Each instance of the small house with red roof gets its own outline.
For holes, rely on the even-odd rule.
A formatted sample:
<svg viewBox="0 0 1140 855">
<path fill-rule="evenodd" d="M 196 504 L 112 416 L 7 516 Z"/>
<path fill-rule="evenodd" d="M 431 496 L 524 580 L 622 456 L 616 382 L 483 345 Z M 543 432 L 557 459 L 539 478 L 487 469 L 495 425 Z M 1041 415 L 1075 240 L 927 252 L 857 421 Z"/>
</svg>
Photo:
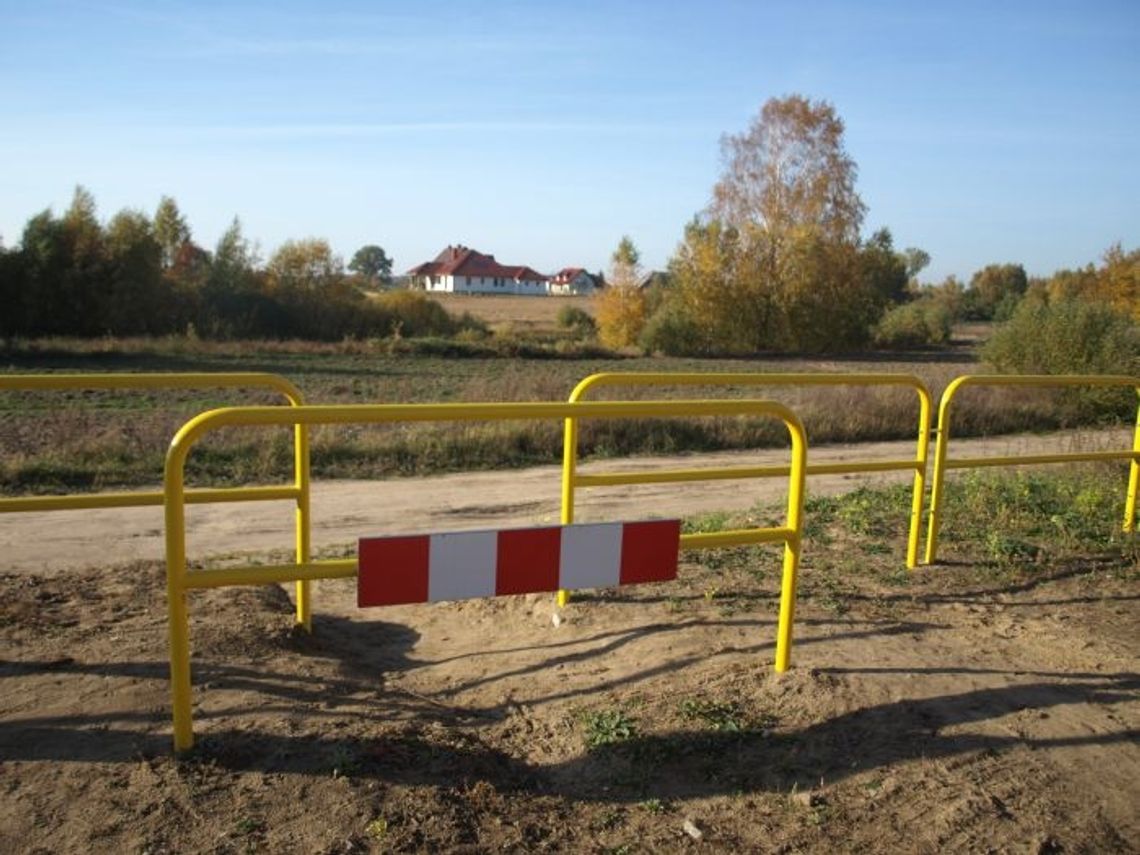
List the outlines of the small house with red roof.
<svg viewBox="0 0 1140 855">
<path fill-rule="evenodd" d="M 544 295 L 550 293 L 548 277 L 525 265 L 503 265 L 496 261 L 493 255 L 485 255 L 462 245 L 448 246 L 432 261 L 421 264 L 408 271 L 413 287 L 432 292 L 478 294 L 515 294 Z"/>
<path fill-rule="evenodd" d="M 598 284 L 594 277 L 582 268 L 574 267 L 568 267 L 561 270 L 550 279 L 550 293 L 558 295 L 590 295 L 598 288 Z"/>
</svg>

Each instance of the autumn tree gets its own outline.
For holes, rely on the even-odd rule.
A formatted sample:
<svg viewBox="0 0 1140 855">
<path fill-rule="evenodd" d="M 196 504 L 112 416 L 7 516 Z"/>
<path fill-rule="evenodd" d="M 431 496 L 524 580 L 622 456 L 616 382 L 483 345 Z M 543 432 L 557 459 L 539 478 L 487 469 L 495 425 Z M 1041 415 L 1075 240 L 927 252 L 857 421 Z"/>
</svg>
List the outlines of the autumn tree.
<svg viewBox="0 0 1140 855">
<path fill-rule="evenodd" d="M 1140 248 L 1125 254 L 1120 243 L 1116 243 L 1107 250 L 1103 257 L 1104 266 L 1098 271 L 1096 282 L 1092 290 L 1093 296 L 1109 304 L 1119 311 L 1130 314 L 1134 320 L 1140 321 Z"/>
<path fill-rule="evenodd" d="M 661 309 L 690 314 L 690 320 L 713 336 L 705 349 L 731 351 L 852 349 L 865 344 L 876 321 L 889 304 L 905 297 L 909 259 L 895 252 L 889 232 L 881 229 L 864 244 L 859 240 L 865 207 L 855 188 L 857 167 L 843 145 L 844 125 L 831 104 L 796 95 L 767 101 L 746 131 L 721 138 L 723 169 L 704 215 L 688 227 L 671 265 L 679 283 L 678 298 Z"/>
<path fill-rule="evenodd" d="M 965 298 L 964 312 L 967 317 L 981 320 L 1004 319 L 1010 316 L 1016 303 L 1025 293 L 1028 287 L 1028 278 L 1023 266 L 1019 264 L 1008 263 L 1006 264 L 990 264 L 973 274 Z"/>
<path fill-rule="evenodd" d="M 753 226 L 763 231 L 778 251 L 781 242 L 805 230 L 815 232 L 829 242 L 856 242 L 866 208 L 855 189 L 858 168 L 843 146 L 844 125 L 831 104 L 794 95 L 768 100 L 745 132 L 723 136 L 721 142 L 723 173 L 714 187 L 710 212 L 713 217 L 738 228 Z"/>
<path fill-rule="evenodd" d="M 335 255 L 326 239 L 306 238 L 298 240 L 286 240 L 269 259 L 266 268 L 271 287 L 280 291 L 316 291 L 339 284 L 343 274 L 343 264 L 340 257 Z"/>
<path fill-rule="evenodd" d="M 645 300 L 640 288 L 641 281 L 640 255 L 633 241 L 627 236 L 623 236 L 611 258 L 611 264 L 606 287 L 596 298 L 596 317 L 599 339 L 607 347 L 622 348 L 636 343 L 645 321 Z"/>
</svg>

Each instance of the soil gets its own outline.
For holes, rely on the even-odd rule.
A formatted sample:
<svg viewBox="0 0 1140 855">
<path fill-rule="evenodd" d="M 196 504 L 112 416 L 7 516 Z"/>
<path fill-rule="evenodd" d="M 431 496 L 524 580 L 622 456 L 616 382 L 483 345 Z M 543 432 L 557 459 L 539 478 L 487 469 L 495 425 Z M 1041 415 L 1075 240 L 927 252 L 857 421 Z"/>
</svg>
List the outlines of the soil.
<svg viewBox="0 0 1140 855">
<path fill-rule="evenodd" d="M 771 670 L 778 591 L 777 551 L 739 563 L 687 552 L 678 581 L 582 594 L 558 613 L 546 595 L 357 611 L 352 582 L 317 582 L 314 633 L 293 630 L 290 595 L 278 586 L 208 590 L 191 596 L 196 748 L 181 759 L 171 753 L 160 514 L 154 509 L 10 516 L 2 521 L 0 579 L 0 852 L 251 852 L 485 851 L 1008 852 L 1140 852 L 1140 674 L 1137 667 L 1139 585 L 1134 565 L 1106 556 L 1077 559 L 1044 572 L 988 573 L 954 563 L 895 578 L 854 575 L 829 593 L 813 586 L 812 549 L 806 548 L 792 671 L 776 677 Z M 364 483 L 315 486 L 316 538 L 330 550 L 359 534 L 504 525 L 556 516 L 556 469 L 410 480 L 389 491 Z M 580 518 L 616 518 L 636 506 L 658 515 L 747 506 L 784 485 L 776 479 L 759 483 L 712 482 L 707 495 L 664 487 L 584 501 Z M 288 545 L 289 513 L 270 526 L 255 507 L 193 508 L 191 553 L 212 557 Z M 909 455 L 904 443 L 860 448 L 859 457 Z M 852 479 L 811 479 L 812 492 L 843 490 Z M 1006 439 L 988 453 L 1038 442 Z M 817 461 L 852 449 L 813 451 Z"/>
</svg>

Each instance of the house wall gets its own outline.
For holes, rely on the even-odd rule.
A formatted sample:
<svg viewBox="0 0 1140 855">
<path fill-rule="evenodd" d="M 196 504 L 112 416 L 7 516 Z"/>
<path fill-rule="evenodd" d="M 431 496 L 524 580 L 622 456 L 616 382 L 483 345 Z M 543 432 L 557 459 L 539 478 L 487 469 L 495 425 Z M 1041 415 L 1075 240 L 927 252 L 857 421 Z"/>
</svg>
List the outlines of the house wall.
<svg viewBox="0 0 1140 855">
<path fill-rule="evenodd" d="M 427 276 L 419 277 L 425 291 L 440 293 L 460 293 L 545 295 L 551 292 L 546 280 L 524 280 L 516 281 L 510 278 L 503 278 L 454 275 L 445 275 L 435 277 Z"/>
<path fill-rule="evenodd" d="M 588 274 L 583 271 L 572 280 L 570 282 L 556 285 L 552 284 L 550 288 L 550 293 L 564 295 L 575 295 L 592 294 L 594 290 L 594 284 L 592 279 Z"/>
</svg>

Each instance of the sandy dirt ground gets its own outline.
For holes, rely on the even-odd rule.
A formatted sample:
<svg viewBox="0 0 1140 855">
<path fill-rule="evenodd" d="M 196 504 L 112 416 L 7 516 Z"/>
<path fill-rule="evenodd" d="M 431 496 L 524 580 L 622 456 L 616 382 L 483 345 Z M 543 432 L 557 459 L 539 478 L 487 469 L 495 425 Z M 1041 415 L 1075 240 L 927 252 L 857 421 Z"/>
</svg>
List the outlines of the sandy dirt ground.
<svg viewBox="0 0 1140 855">
<path fill-rule="evenodd" d="M 793 670 L 777 678 L 771 671 L 778 589 L 775 549 L 736 559 L 688 554 L 677 582 L 582 594 L 558 615 L 548 596 L 530 596 L 359 611 L 350 581 L 317 583 L 314 635 L 294 631 L 289 594 L 280 587 L 205 591 L 191 597 L 196 750 L 184 759 L 171 756 L 160 523 L 157 509 L 11 516 L 0 521 L 0 852 L 531 852 L 1140 852 L 1140 688 L 1136 567 L 1119 558 L 1090 556 L 1043 573 L 989 574 L 951 563 L 892 581 L 857 576 L 820 586 L 806 547 Z M 321 484 L 313 488 L 317 541 L 331 548 L 364 533 L 509 525 L 556 518 L 556 468 L 382 483 Z M 581 504 L 581 519 L 619 518 L 636 507 L 656 515 L 745 507 L 784 490 L 779 481 L 719 482 L 680 496 L 675 486 L 598 491 Z M 289 513 L 195 508 L 190 547 L 203 556 L 289 546 Z M 963 442 L 960 454 L 996 453 L 1058 441 L 1025 437 L 1000 440 L 986 451 Z M 859 458 L 909 456 L 912 444 L 861 445 Z M 852 555 L 902 551 L 896 540 L 851 545 Z M 853 479 L 811 480 L 810 491 L 842 491 Z M 854 450 L 820 448 L 813 459 L 835 459 Z M 1091 435 L 1065 441 L 1091 448 L 1103 440 Z M 724 462 L 719 455 L 686 460 L 686 466 Z"/>
</svg>

